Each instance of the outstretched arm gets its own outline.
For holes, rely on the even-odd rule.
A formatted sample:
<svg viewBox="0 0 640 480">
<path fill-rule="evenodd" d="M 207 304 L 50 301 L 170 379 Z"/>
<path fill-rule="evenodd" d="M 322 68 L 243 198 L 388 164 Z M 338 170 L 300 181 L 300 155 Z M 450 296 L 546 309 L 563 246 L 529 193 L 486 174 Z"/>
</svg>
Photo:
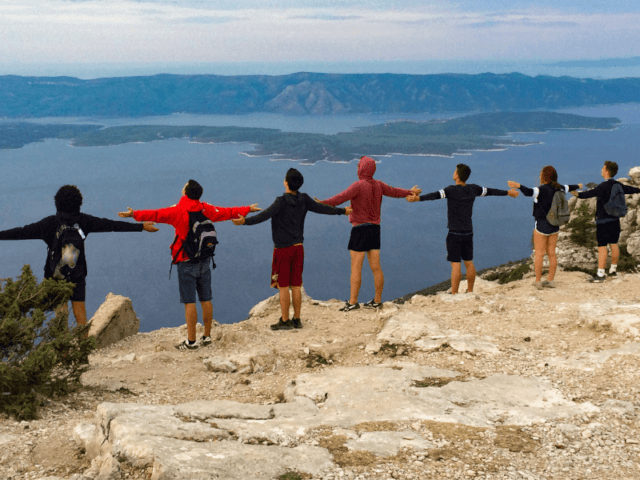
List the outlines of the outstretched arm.
<svg viewBox="0 0 640 480">
<path fill-rule="evenodd" d="M 52 219 L 55 217 L 48 217 L 37 222 L 28 225 L 7 230 L 0 232 L 0 240 L 16 240 L 39 239 L 44 239 L 48 232 L 53 228 Z"/>
<path fill-rule="evenodd" d="M 411 202 L 426 201 L 441 199 L 446 198 L 444 190 L 438 190 L 440 191 L 433 192 L 423 195 L 419 196 L 419 195 L 412 192 L 406 197 L 407 201 Z"/>
<path fill-rule="evenodd" d="M 282 206 L 282 200 L 279 196 L 274 203 L 266 209 L 260 213 L 251 217 L 246 218 L 246 213 L 238 218 L 233 218 L 232 221 L 235 225 L 253 225 L 261 223 L 271 218 L 281 210 Z M 252 205 L 254 211 L 261 210 L 257 208 L 257 204 Z"/>
</svg>

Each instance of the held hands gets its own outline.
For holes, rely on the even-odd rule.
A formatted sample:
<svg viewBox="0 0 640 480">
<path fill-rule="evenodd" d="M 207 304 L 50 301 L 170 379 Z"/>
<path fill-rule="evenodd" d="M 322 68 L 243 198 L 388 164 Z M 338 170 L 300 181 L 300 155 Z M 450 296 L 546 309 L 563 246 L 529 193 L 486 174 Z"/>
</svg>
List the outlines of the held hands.
<svg viewBox="0 0 640 480">
<path fill-rule="evenodd" d="M 232 221 L 235 225 L 244 225 L 246 220 L 247 219 L 243 216 L 239 216 L 239 218 L 233 218 Z M 253 205 L 252 206 L 253 208 Z"/>
<path fill-rule="evenodd" d="M 578 197 L 578 193 L 579 194 L 577 191 L 573 190 L 572 191 L 568 192 L 572 195 L 576 197 Z"/>
<path fill-rule="evenodd" d="M 416 185 L 410 189 L 413 193 L 413 195 L 418 196 L 421 194 L 422 190 Z"/>
<path fill-rule="evenodd" d="M 345 215 L 351 215 L 353 211 L 353 208 L 349 206 L 347 207 L 345 207 Z"/>
<path fill-rule="evenodd" d="M 513 198 L 517 198 L 519 195 L 521 193 L 513 188 L 508 191 L 508 196 L 512 197 Z"/>
<path fill-rule="evenodd" d="M 118 215 L 119 217 L 124 218 L 133 217 L 133 212 L 134 212 L 132 208 L 128 207 L 126 212 L 119 212 Z"/>
<path fill-rule="evenodd" d="M 143 230 L 147 231 L 148 232 L 156 232 L 160 230 L 154 226 L 156 224 L 153 222 L 143 222 Z M 127 212 L 122 212 L 125 213 Z"/>
<path fill-rule="evenodd" d="M 420 199 L 419 195 L 414 193 L 414 194 L 407 196 L 406 199 L 409 202 L 416 202 L 420 201 Z"/>
<path fill-rule="evenodd" d="M 250 207 L 250 212 L 255 212 L 260 211 L 263 209 L 259 208 L 257 203 L 255 204 L 251 204 Z"/>
<path fill-rule="evenodd" d="M 583 189 L 583 184 L 581 183 L 578 184 L 579 188 L 579 189 Z"/>
<path fill-rule="evenodd" d="M 511 188 L 520 188 L 521 184 L 517 182 L 509 180 L 508 182 L 508 186 Z"/>
<path fill-rule="evenodd" d="M 323 204 L 318 198 L 314 196 L 313 198 L 315 202 L 316 201 L 318 203 Z"/>
</svg>

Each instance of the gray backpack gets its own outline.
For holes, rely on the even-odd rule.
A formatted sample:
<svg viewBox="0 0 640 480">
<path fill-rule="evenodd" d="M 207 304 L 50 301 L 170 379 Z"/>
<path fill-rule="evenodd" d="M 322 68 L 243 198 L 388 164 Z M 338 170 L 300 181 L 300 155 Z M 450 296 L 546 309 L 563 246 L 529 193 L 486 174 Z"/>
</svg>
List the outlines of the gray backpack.
<svg viewBox="0 0 640 480">
<path fill-rule="evenodd" d="M 558 190 L 554 194 L 551 207 L 546 217 L 547 221 L 552 225 L 557 226 L 561 226 L 569 222 L 570 214 L 569 207 L 564 190 Z"/>
</svg>

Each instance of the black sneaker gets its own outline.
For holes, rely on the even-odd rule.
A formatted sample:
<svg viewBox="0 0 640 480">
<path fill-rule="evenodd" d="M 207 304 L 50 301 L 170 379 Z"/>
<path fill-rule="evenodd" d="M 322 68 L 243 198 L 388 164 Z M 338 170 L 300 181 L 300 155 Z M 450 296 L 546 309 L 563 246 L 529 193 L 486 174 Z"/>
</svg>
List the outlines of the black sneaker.
<svg viewBox="0 0 640 480">
<path fill-rule="evenodd" d="M 204 336 L 204 334 L 201 338 L 200 343 L 203 346 L 207 346 L 211 344 L 212 342 L 212 340 L 210 336 Z"/>
<path fill-rule="evenodd" d="M 191 345 L 189 344 L 188 340 L 184 340 L 184 341 L 176 345 L 175 344 L 175 348 L 182 351 L 187 350 L 193 350 L 198 349 L 198 345 L 199 344 L 195 343 Z"/>
<path fill-rule="evenodd" d="M 606 277 L 607 276 L 601 276 L 595 275 L 587 281 L 594 283 L 602 283 L 605 281 Z"/>
<path fill-rule="evenodd" d="M 369 302 L 367 302 L 363 304 L 363 307 L 368 308 L 374 308 L 372 309 L 382 308 L 383 304 L 382 303 L 378 303 L 373 299 Z"/>
<path fill-rule="evenodd" d="M 290 329 L 294 328 L 293 323 L 292 321 L 288 321 L 284 322 L 281 316 L 278 322 L 279 323 L 273 324 L 269 327 L 273 330 L 290 330 Z"/>
<path fill-rule="evenodd" d="M 608 275 L 608 276 L 613 277 L 617 277 L 617 272 L 610 272 Z"/>
<path fill-rule="evenodd" d="M 300 318 L 294 318 L 292 319 L 293 323 L 293 327 L 297 329 L 299 329 L 303 328 L 303 326 L 301 322 Z"/>
<path fill-rule="evenodd" d="M 347 302 L 345 302 L 345 306 L 338 311 L 341 311 L 346 312 L 351 311 L 357 309 L 361 308 L 360 307 L 359 303 L 353 304 L 351 304 Z"/>
</svg>

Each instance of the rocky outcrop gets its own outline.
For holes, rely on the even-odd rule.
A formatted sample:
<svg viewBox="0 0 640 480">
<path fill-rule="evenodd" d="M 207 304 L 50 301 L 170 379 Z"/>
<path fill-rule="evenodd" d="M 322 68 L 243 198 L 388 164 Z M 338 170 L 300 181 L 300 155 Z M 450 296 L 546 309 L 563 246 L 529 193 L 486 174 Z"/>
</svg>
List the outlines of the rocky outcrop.
<svg viewBox="0 0 640 480">
<path fill-rule="evenodd" d="M 130 299 L 122 296 L 109 293 L 106 298 L 104 303 L 100 306 L 91 320 L 91 325 L 89 331 L 89 335 L 96 337 L 97 348 L 103 348 L 119 341 L 125 338 L 138 333 L 140 321 L 132 307 L 132 303 Z"/>
</svg>

